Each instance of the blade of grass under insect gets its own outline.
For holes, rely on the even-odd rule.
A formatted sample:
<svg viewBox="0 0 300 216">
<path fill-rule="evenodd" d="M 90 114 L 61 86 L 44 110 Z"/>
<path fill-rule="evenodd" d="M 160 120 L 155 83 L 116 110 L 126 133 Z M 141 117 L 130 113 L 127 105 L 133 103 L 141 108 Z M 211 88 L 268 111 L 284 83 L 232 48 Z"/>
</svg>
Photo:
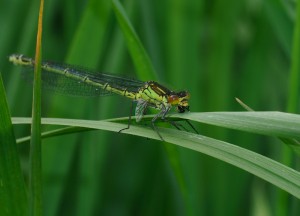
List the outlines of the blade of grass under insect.
<svg viewBox="0 0 300 216">
<path fill-rule="evenodd" d="M 271 136 L 277 137 L 288 143 L 296 153 L 299 153 L 300 149 L 299 141 L 296 139 L 300 139 L 300 115 L 288 113 L 280 112 L 269 112 L 265 111 L 261 112 L 256 111 L 254 112 L 206 112 L 198 113 L 194 112 L 183 114 L 173 114 L 167 117 L 169 118 L 180 119 L 186 119 L 212 125 L 233 129 L 254 133 Z M 151 118 L 151 116 L 144 116 L 144 119 Z"/>
<path fill-rule="evenodd" d="M 300 143 L 299 141 L 295 139 L 283 138 L 279 138 L 282 142 L 288 145 L 295 150 L 296 153 L 300 155 Z M 249 111 L 255 111 L 247 105 L 243 103 L 240 99 L 236 98 L 237 102 L 245 109 Z"/>
<path fill-rule="evenodd" d="M 295 114 L 286 113 L 280 112 L 215 112 L 208 115 L 200 113 L 193 113 L 184 117 L 182 115 L 178 115 L 179 118 L 183 117 L 184 118 L 218 126 L 234 129 L 260 134 L 273 136 L 277 137 L 292 148 L 299 156 L 300 152 L 300 148 L 299 141 L 295 140 L 300 138 L 299 132 L 300 124 L 300 116 Z"/>
<path fill-rule="evenodd" d="M 221 127 L 243 131 L 253 133 L 270 136 L 277 137 L 281 137 L 295 139 L 300 139 L 300 115 L 275 111 L 257 111 L 253 112 L 192 112 L 180 114 L 175 113 L 167 116 L 170 119 L 175 120 L 173 121 L 187 120 L 213 125 Z M 129 119 L 127 117 L 118 118 L 110 119 L 105 121 L 118 122 L 125 122 Z M 141 121 L 149 121 L 156 115 L 145 115 Z M 14 119 L 18 119 L 18 122 L 22 123 L 20 118 L 12 118 Z M 136 116 L 132 116 L 133 121 Z M 13 123 L 18 123 L 14 121 L 13 121 Z"/>
<path fill-rule="evenodd" d="M 42 139 L 47 138 L 59 136 L 64 135 L 81 132 L 94 130 L 92 129 L 83 128 L 77 127 L 64 127 L 66 128 L 62 128 L 54 130 L 47 131 L 42 133 L 41 136 Z M 22 144 L 26 142 L 30 141 L 30 136 L 25 137 L 19 138 L 17 140 L 17 144 Z"/>
<path fill-rule="evenodd" d="M 36 46 L 35 65 L 34 72 L 33 95 L 32 121 L 30 151 L 30 171 L 29 194 L 30 204 L 29 208 L 30 212 L 30 215 L 38 216 L 42 215 L 42 169 L 41 162 L 42 164 L 41 151 L 41 62 L 42 58 L 41 55 L 42 46 L 41 48 L 42 34 L 42 28 L 43 14 L 44 0 L 41 0 L 38 20 L 38 26 Z"/>
<path fill-rule="evenodd" d="M 269 182 L 286 191 L 296 197 L 300 199 L 300 173 L 282 164 L 256 153 L 232 144 L 204 136 L 178 130 L 174 129 L 160 128 L 160 132 L 161 134 L 167 142 L 199 152 L 206 154 L 245 170 Z M 95 129 L 99 129 L 117 132 L 126 126 L 126 124 L 115 123 L 106 121 L 94 121 L 84 120 L 64 119 L 44 118 L 42 120 L 42 124 L 48 124 L 68 126 L 86 127 Z M 156 135 L 151 128 L 140 126 L 131 126 L 129 130 L 125 130 L 121 133 L 132 134 L 158 140 L 161 139 Z M 31 118 L 13 118 L 13 122 L 20 124 L 30 123 Z"/>
<path fill-rule="evenodd" d="M 278 137 L 287 137 L 291 138 L 300 139 L 300 115 L 281 112 L 265 111 L 261 112 L 258 111 L 254 112 L 208 112 L 196 113 L 196 112 L 184 114 L 173 114 L 169 117 L 173 117 L 185 119 L 218 126 L 233 129 L 254 133 Z"/>
<path fill-rule="evenodd" d="M 0 140 L 0 204 L 0 215 L 5 216 L 15 215 L 18 216 L 28 215 L 28 201 L 26 191 L 25 184 L 23 176 L 21 169 L 20 162 L 12 125 L 4 88 L 1 73 L 0 76 Z"/>
<path fill-rule="evenodd" d="M 266 111 L 262 112 L 216 112 L 200 113 L 172 114 L 167 118 L 182 119 L 186 119 L 212 125 L 233 129 L 254 133 L 271 136 L 277 137 L 285 143 L 289 145 L 297 154 L 300 154 L 300 147 L 299 143 L 300 135 L 300 115 L 288 113 L 278 112 L 268 112 Z M 146 119 L 150 117 L 146 116 L 143 118 Z"/>
</svg>

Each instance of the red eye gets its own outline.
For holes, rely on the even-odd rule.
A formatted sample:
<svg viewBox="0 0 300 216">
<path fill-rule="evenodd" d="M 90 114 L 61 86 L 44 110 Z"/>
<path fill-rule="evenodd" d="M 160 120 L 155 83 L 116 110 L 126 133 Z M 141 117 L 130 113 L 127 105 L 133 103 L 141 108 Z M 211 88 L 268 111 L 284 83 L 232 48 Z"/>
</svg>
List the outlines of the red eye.
<svg viewBox="0 0 300 216">
<path fill-rule="evenodd" d="M 179 97 L 176 95 L 170 95 L 168 98 L 168 102 L 173 105 L 178 104 L 179 100 Z"/>
</svg>

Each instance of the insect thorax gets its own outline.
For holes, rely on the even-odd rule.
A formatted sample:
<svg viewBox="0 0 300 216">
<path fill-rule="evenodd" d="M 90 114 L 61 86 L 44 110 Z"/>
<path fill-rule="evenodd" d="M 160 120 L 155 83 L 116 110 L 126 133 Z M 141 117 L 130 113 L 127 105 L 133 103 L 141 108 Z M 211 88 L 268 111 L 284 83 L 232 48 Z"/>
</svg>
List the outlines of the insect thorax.
<svg viewBox="0 0 300 216">
<path fill-rule="evenodd" d="M 147 101 L 149 107 L 150 106 L 160 110 L 164 108 L 168 107 L 171 105 L 168 103 L 167 96 L 168 92 L 165 91 L 166 89 L 157 83 L 153 81 L 148 81 L 150 82 L 146 82 L 144 86 L 140 88 L 137 94 L 137 98 L 135 99 L 141 99 Z"/>
</svg>

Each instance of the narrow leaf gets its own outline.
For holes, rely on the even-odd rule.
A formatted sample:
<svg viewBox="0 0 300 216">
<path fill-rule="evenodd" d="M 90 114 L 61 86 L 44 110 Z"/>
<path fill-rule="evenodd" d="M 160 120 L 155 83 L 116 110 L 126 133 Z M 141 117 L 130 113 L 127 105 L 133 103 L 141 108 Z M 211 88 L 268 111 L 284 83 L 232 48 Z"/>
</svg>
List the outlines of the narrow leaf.
<svg viewBox="0 0 300 216">
<path fill-rule="evenodd" d="M 224 161 L 249 172 L 267 181 L 288 192 L 298 198 L 300 198 L 300 173 L 284 165 L 259 154 L 229 143 L 203 136 L 173 129 L 159 128 L 161 134 L 167 142 L 203 153 Z M 42 119 L 42 124 L 51 124 L 56 125 L 84 127 L 118 132 L 121 129 L 123 129 L 125 124 L 116 123 L 105 121 L 73 120 L 75 119 L 63 119 L 46 118 Z M 158 140 L 160 139 L 154 131 L 150 128 L 139 126 L 131 126 L 129 130 L 125 130 L 121 133 L 132 134 Z M 14 118 L 13 123 L 30 123 L 30 119 L 26 118 Z"/>
<path fill-rule="evenodd" d="M 19 160 L 18 151 L 15 139 L 12 125 L 9 111 L 7 103 L 1 74 L 0 75 L 0 140 L 0 215 L 7 216 L 14 215 L 19 216 L 28 215 L 28 201 L 25 186 L 25 184 L 22 173 Z"/>
<path fill-rule="evenodd" d="M 42 214 L 42 179 L 41 156 L 41 58 L 42 60 L 41 53 L 42 29 L 42 25 L 43 11 L 44 1 L 42 0 L 40 2 L 40 6 L 38 24 L 38 28 L 36 45 L 35 66 L 34 71 L 33 96 L 32 121 L 30 151 L 30 180 L 29 184 L 30 210 L 30 215 L 38 216 Z"/>
</svg>

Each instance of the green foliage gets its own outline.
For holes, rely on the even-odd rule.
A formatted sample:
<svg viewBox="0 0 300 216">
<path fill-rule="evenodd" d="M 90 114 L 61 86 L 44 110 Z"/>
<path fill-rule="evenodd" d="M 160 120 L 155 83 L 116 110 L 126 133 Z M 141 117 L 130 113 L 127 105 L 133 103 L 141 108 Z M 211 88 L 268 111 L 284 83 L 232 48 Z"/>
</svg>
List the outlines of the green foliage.
<svg viewBox="0 0 300 216">
<path fill-rule="evenodd" d="M 203 153 L 212 156 L 241 168 L 262 178 L 289 192 L 300 199 L 300 173 L 283 165 L 251 151 L 242 148 L 225 142 L 199 135 L 173 129 L 160 129 L 163 137 L 167 142 Z M 300 138 L 300 115 L 295 115 L 280 113 L 257 112 L 247 113 L 193 113 L 185 115 L 183 119 L 189 119 L 215 125 L 221 125 L 225 127 L 251 132 L 255 132 L 266 135 L 282 136 L 292 138 Z M 74 132 L 78 132 L 78 127 L 85 128 L 106 130 L 118 132 L 126 126 L 126 120 L 125 124 L 113 123 L 106 121 L 71 120 L 65 119 L 43 119 L 43 124 L 49 124 L 67 126 L 72 124 Z M 160 140 L 156 133 L 150 128 L 131 126 L 131 128 L 122 132 L 122 133 L 138 135 L 147 138 Z M 15 124 L 31 123 L 30 119 L 14 119 Z M 57 135 L 57 131 L 55 131 L 53 135 Z M 299 151 L 300 145 L 297 146 Z M 289 120 L 292 116 L 293 120 Z M 145 116 L 145 119 L 150 118 Z M 70 128 L 67 129 L 71 132 Z M 113 119 L 109 121 L 115 121 Z"/>
<path fill-rule="evenodd" d="M 35 57 L 34 61 L 36 62 L 34 69 L 33 89 L 32 122 L 31 128 L 30 151 L 30 156 L 29 185 L 29 214 L 33 216 L 38 216 L 42 215 L 43 211 L 42 204 L 42 170 L 41 137 L 41 109 L 42 81 L 41 77 L 42 47 L 43 18 L 44 6 L 44 0 L 41 0 L 40 3 L 37 34 Z"/>
<path fill-rule="evenodd" d="M 1 74 L 0 75 L 0 123 L 0 156 L 0 204 L 1 202 L 0 214 L 4 216 L 8 216 L 13 215 L 20 216 L 27 215 L 28 211 L 28 203 L 24 179 L 22 175 L 15 138 L 8 108 L 7 103 L 5 99 L 5 94 Z M 19 204 L 18 208 L 15 207 L 15 203 Z"/>
<path fill-rule="evenodd" d="M 298 215 L 300 211 L 299 199 L 299 173 L 296 166 L 299 161 L 299 115 L 279 112 L 236 112 L 244 109 L 233 99 L 238 97 L 255 110 L 271 110 L 299 112 L 299 13 L 294 2 L 273 0 L 261 1 L 208 1 L 190 0 L 168 1 L 103 1 L 93 0 L 87 1 L 45 1 L 43 37 L 43 58 L 80 65 L 101 71 L 120 73 L 127 76 L 136 76 L 143 81 L 158 76 L 160 82 L 175 90 L 186 89 L 191 93 L 190 105 L 192 112 L 187 114 L 173 114 L 169 117 L 175 120 L 191 119 L 201 135 L 197 135 L 192 132 L 179 131 L 162 123 L 160 130 L 166 141 L 177 145 L 163 144 L 149 127 L 149 120 L 154 116 L 146 116 L 143 122 L 123 132 L 150 138 L 149 139 L 103 131 L 119 131 L 127 122 L 127 118 L 112 119 L 117 122 L 96 120 L 110 119 L 119 116 L 129 116 L 130 101 L 120 97 L 104 98 L 72 98 L 42 92 L 42 116 L 53 117 L 57 119 L 44 119 L 44 123 L 76 127 L 59 128 L 51 126 L 44 127 L 48 139 L 44 139 L 42 146 L 43 188 L 44 215 L 242 215 L 258 214 L 281 215 Z M 1 50 L 0 56 L 7 99 L 12 116 L 31 116 L 31 90 L 21 81 L 19 71 L 8 63 L 5 57 L 13 53 L 22 53 L 33 56 L 37 25 L 38 1 L 14 1 L 0 3 L 0 27 L 4 30 L 0 37 Z M 0 180 L 14 182 L 15 187 L 0 189 L 6 195 L 5 202 L 10 206 L 8 197 L 12 197 L 11 201 L 20 205 L 20 212 L 27 207 L 24 185 L 19 166 L 20 159 L 26 181 L 28 177 L 28 145 L 19 144 L 19 159 L 5 103 L 0 103 L 1 135 L 1 172 Z M 16 137 L 26 137 L 31 133 L 27 126 L 15 126 Z M 8 163 L 6 158 L 13 158 L 14 163 Z M 190 129 L 183 121 L 179 121 L 183 126 Z M 23 119 L 23 124 L 28 123 L 28 119 Z M 86 130 L 91 132 L 79 133 Z"/>
</svg>

